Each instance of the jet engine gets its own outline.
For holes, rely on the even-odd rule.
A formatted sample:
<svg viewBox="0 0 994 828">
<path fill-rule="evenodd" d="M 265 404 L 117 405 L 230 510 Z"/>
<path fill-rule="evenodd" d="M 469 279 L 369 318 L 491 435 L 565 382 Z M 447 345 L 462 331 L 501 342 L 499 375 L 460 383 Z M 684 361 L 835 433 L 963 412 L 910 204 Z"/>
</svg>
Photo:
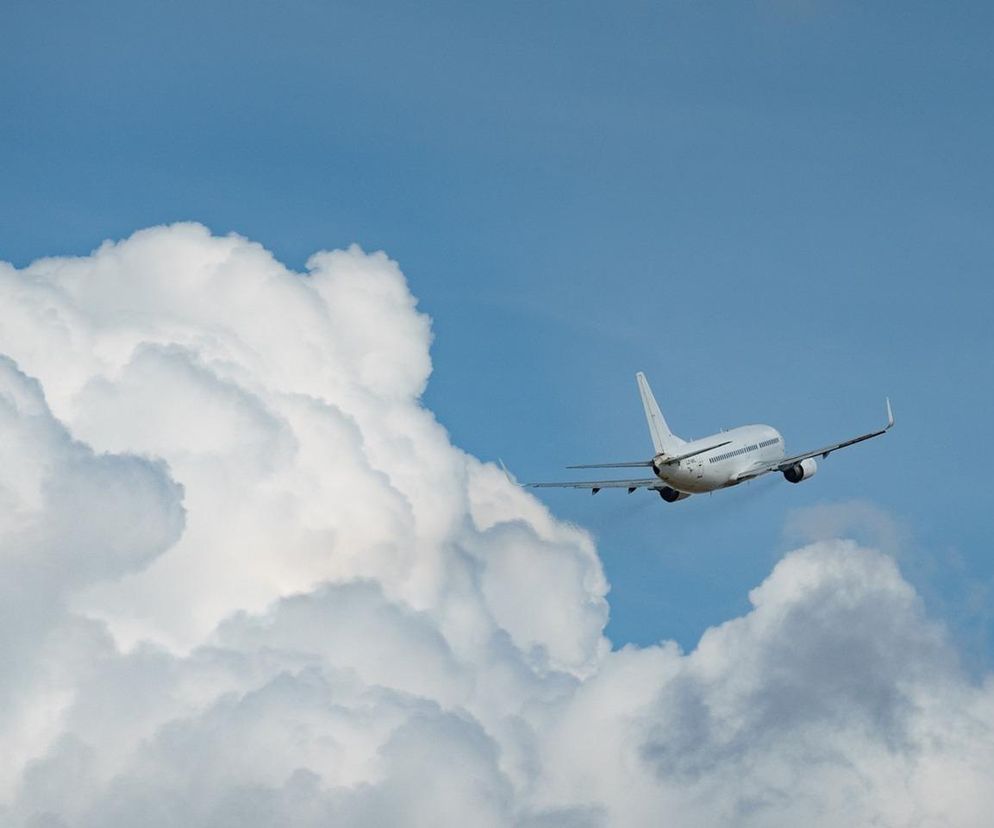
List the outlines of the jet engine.
<svg viewBox="0 0 994 828">
<path fill-rule="evenodd" d="M 671 503 L 691 497 L 690 494 L 678 491 L 668 486 L 664 486 L 658 490 L 661 498 L 666 502 Z"/>
<path fill-rule="evenodd" d="M 782 472 L 786 480 L 792 483 L 798 483 L 815 475 L 818 468 L 816 461 L 812 458 L 807 458 L 789 467 Z"/>
</svg>

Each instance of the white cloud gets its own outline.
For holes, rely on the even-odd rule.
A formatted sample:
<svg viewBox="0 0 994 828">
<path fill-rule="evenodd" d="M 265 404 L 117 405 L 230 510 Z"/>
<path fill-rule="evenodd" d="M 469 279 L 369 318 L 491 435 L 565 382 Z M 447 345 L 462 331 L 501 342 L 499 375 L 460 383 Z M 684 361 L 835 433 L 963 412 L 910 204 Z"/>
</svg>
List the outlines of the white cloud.
<svg viewBox="0 0 994 828">
<path fill-rule="evenodd" d="M 0 786 L 11 785 L 26 762 L 59 733 L 59 715 L 73 692 L 77 662 L 76 643 L 85 644 L 94 634 L 93 626 L 67 613 L 67 601 L 75 591 L 96 580 L 118 578 L 144 567 L 176 542 L 183 528 L 182 490 L 161 461 L 124 454 L 98 454 L 74 440 L 48 410 L 39 384 L 19 371 L 10 359 L 0 355 L 0 653 L 4 654 L 0 674 L 0 731 L 4 748 L 0 762 Z"/>
<path fill-rule="evenodd" d="M 804 544 L 841 537 L 853 537 L 889 555 L 906 557 L 911 541 L 909 534 L 898 521 L 884 510 L 865 500 L 852 499 L 843 501 L 822 503 L 793 510 L 787 517 L 783 534 L 789 544 Z"/>
<path fill-rule="evenodd" d="M 292 274 L 257 244 L 190 224 L 145 230 L 83 258 L 42 260 L 21 271 L 0 264 L 0 409 L 0 639 L 5 657 L 0 672 L 0 824 L 69 826 L 415 824 L 529 825 L 984 825 L 994 805 L 986 781 L 994 765 L 994 686 L 966 678 L 946 638 L 888 555 L 831 537 L 837 514 L 797 517 L 791 531 L 816 542 L 786 556 L 751 595 L 752 611 L 708 631 L 692 653 L 670 644 L 612 651 L 604 637 L 607 586 L 592 541 L 582 530 L 556 521 L 539 502 L 458 448 L 418 400 L 430 374 L 430 329 L 393 261 L 355 249 L 314 255 L 305 274 Z"/>
</svg>

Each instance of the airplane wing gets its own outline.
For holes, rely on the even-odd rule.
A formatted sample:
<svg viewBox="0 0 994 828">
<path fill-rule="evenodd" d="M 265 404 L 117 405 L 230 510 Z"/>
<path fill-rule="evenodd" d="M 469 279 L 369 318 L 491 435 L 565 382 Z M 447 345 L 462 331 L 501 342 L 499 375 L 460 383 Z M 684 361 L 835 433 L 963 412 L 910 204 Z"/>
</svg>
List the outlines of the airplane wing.
<svg viewBox="0 0 994 828">
<path fill-rule="evenodd" d="M 593 495 L 603 488 L 626 488 L 630 494 L 639 488 L 644 488 L 658 490 L 666 486 L 658 477 L 649 479 L 619 480 L 584 481 L 574 482 L 539 482 L 522 484 L 526 487 L 535 488 L 565 488 L 590 489 Z"/>
<path fill-rule="evenodd" d="M 777 471 L 781 472 L 806 459 L 820 456 L 824 458 L 834 451 L 847 447 L 886 433 L 894 424 L 894 419 L 889 398 L 886 400 L 887 416 L 887 424 L 881 429 L 813 450 L 786 457 L 773 463 L 763 464 L 747 470 L 739 474 L 736 479 L 740 482 L 751 479 L 767 473 Z"/>
</svg>

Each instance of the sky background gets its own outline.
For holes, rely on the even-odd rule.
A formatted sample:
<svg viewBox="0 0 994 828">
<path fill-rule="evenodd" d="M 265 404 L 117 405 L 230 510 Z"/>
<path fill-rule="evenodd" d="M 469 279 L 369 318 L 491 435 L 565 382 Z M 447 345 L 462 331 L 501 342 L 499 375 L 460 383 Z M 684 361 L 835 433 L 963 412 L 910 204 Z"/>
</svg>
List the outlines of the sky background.
<svg viewBox="0 0 994 828">
<path fill-rule="evenodd" d="M 994 241 L 994 10 L 989 3 L 676 2 L 542 3 L 101 2 L 76 4 L 11 1 L 0 7 L 0 258 L 21 266 L 41 256 L 79 254 L 150 225 L 189 219 L 260 241 L 291 267 L 302 268 L 311 252 L 356 243 L 396 258 L 435 328 L 434 372 L 424 399 L 457 444 L 485 460 L 501 457 L 521 479 L 558 479 L 568 463 L 639 459 L 651 451 L 633 375 L 645 370 L 673 430 L 688 439 L 747 422 L 771 423 L 797 451 L 862 432 L 883 422 L 883 395 L 891 395 L 898 422 L 890 436 L 828 458 L 815 479 L 795 488 L 778 478 L 672 505 L 646 493 L 542 492 L 554 512 L 593 531 L 612 587 L 609 635 L 616 644 L 673 638 L 689 649 L 707 626 L 744 612 L 748 594 L 785 550 L 805 539 L 792 533 L 800 509 L 819 517 L 827 534 L 851 534 L 891 551 L 934 613 L 951 625 L 971 665 L 991 666 L 994 637 L 988 423 L 994 400 Z"/>
</svg>

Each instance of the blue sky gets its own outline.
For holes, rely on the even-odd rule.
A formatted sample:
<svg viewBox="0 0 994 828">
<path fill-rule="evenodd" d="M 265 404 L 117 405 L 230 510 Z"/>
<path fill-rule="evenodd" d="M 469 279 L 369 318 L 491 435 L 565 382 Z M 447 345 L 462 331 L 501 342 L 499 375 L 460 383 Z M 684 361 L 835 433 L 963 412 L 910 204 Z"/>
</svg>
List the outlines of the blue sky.
<svg viewBox="0 0 994 828">
<path fill-rule="evenodd" d="M 817 478 L 797 488 L 776 479 L 670 506 L 646 494 L 544 492 L 552 510 L 594 532 L 612 585 L 610 635 L 616 644 L 674 638 L 689 648 L 703 629 L 746 608 L 746 595 L 793 540 L 783 532 L 798 510 L 857 499 L 880 511 L 841 510 L 844 530 L 880 544 L 890 521 L 902 539 L 893 551 L 932 609 L 954 628 L 970 661 L 992 663 L 989 413 L 994 402 L 992 290 L 994 195 L 994 10 L 986 3 L 699 2 L 586 4 L 151 2 L 64 4 L 16 1 L 0 11 L 0 258 L 22 265 L 39 256 L 81 253 L 150 224 L 190 219 L 258 240 L 295 268 L 316 250 L 357 242 L 397 258 L 435 326 L 434 373 L 425 400 L 459 445 L 486 460 L 501 456 L 522 479 L 556 478 L 566 463 L 639 458 L 650 450 L 632 375 L 645 370 L 674 430 L 687 438 L 746 422 L 771 422 L 799 449 L 859 432 L 882 421 L 884 393 L 892 397 L 899 425 L 888 438 L 830 457 Z"/>
</svg>

